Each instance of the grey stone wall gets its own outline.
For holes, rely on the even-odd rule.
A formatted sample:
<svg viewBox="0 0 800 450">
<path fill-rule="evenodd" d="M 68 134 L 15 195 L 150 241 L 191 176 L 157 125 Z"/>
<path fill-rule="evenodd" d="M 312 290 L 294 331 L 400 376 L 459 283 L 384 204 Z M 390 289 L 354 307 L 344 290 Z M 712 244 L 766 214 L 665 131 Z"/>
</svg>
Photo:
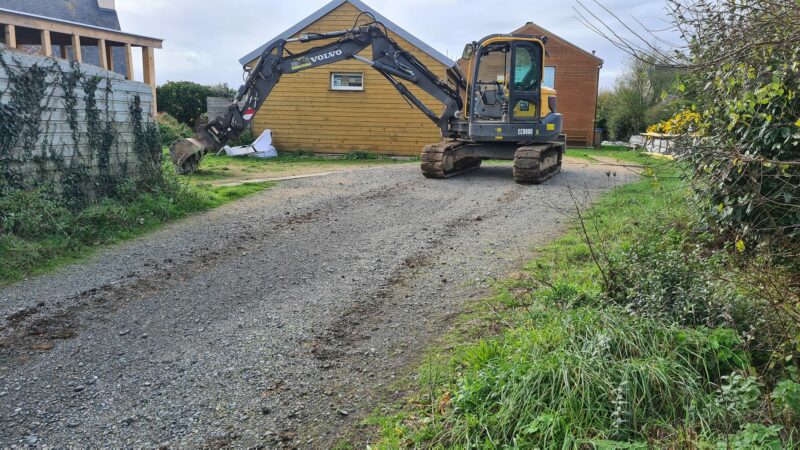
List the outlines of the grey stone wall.
<svg viewBox="0 0 800 450">
<path fill-rule="evenodd" d="M 153 128 L 152 91 L 149 85 L 124 79 L 121 75 L 90 65 L 74 66 L 65 61 L 0 49 L 0 56 L 8 67 L 0 67 L 0 112 L 11 118 L 25 117 L 12 130 L 0 124 L 0 143 L 6 143 L 5 148 L 0 148 L 0 168 L 31 185 L 54 181 L 58 183 L 65 171 L 82 172 L 87 179 L 110 174 L 116 176 L 138 174 L 143 165 L 159 155 L 143 155 L 141 145 L 137 146 L 137 138 L 141 141 L 141 133 L 135 134 L 135 120 L 130 107 L 138 97 L 141 105 L 141 128 Z M 45 69 L 44 96 L 28 105 L 15 92 L 14 79 L 19 80 L 34 68 Z M 74 76 L 77 71 L 80 75 L 70 93 L 66 92 L 64 78 Z M 87 105 L 91 104 L 90 94 L 94 99 L 95 107 L 90 109 Z M 98 143 L 98 130 L 102 130 L 102 138 Z M 96 83 L 96 89 L 90 89 Z"/>
</svg>

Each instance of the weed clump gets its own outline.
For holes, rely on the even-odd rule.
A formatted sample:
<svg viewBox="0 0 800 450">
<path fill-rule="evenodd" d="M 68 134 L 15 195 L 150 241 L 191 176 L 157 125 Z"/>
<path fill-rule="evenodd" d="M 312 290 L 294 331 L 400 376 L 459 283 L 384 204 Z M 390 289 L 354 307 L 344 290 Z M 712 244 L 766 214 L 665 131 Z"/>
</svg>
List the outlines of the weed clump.
<svg viewBox="0 0 800 450">
<path fill-rule="evenodd" d="M 652 319 L 631 316 L 620 309 L 598 309 L 589 307 L 561 310 L 544 305 L 529 312 L 527 318 L 497 339 L 483 341 L 458 353 L 453 360 L 453 371 L 463 374 L 454 387 L 451 404 L 442 420 L 446 424 L 439 438 L 443 444 L 479 448 L 485 445 L 551 448 L 568 448 L 606 441 L 645 441 L 652 436 L 682 438 L 672 425 L 688 421 L 701 424 L 709 430 L 730 424 L 731 417 L 717 400 L 718 386 L 725 386 L 728 379 L 749 367 L 749 360 L 736 333 L 729 329 L 688 329 L 666 325 Z M 737 420 L 750 418 L 741 413 Z"/>
<path fill-rule="evenodd" d="M 700 243 L 688 241 L 689 237 L 673 230 L 663 230 L 663 234 L 638 239 L 630 248 L 618 254 L 611 266 L 613 285 L 609 287 L 606 297 L 609 302 L 625 308 L 633 314 L 659 319 L 664 322 L 687 326 L 730 327 L 751 322 L 747 316 L 746 305 L 747 301 L 738 294 L 732 284 L 725 281 L 722 273 L 727 261 L 725 253 L 709 253 Z"/>
</svg>

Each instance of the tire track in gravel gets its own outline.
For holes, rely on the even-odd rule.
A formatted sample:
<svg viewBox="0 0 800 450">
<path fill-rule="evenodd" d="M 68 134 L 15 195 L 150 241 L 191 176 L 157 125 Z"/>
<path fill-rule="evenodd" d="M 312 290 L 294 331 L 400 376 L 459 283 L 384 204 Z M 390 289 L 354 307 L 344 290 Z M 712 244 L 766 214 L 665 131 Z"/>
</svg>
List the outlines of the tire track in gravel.
<svg viewBox="0 0 800 450">
<path fill-rule="evenodd" d="M 427 243 L 427 248 L 404 259 L 401 265 L 392 274 L 385 283 L 376 288 L 375 301 L 355 304 L 341 314 L 328 328 L 307 344 L 312 348 L 311 353 L 318 359 L 323 361 L 340 356 L 346 347 L 360 340 L 359 327 L 368 318 L 379 312 L 390 293 L 399 288 L 419 271 L 429 268 L 444 240 L 440 235 Z M 483 216 L 477 216 L 472 212 L 468 212 L 445 223 L 444 228 L 453 233 L 457 233 L 466 230 L 486 217 L 492 217 L 502 210 L 506 204 L 517 200 L 520 196 L 520 190 L 511 189 L 495 200 L 496 206 L 482 212 Z M 421 231 L 428 231 L 424 226 Z"/>
<path fill-rule="evenodd" d="M 210 268 L 234 258 L 244 256 L 247 249 L 260 246 L 273 237 L 267 235 L 242 234 L 229 241 L 226 251 L 188 252 L 193 258 L 177 265 L 169 258 L 164 260 L 165 267 L 156 264 L 155 271 L 145 276 L 133 276 L 123 284 L 106 284 L 66 297 L 70 306 L 62 308 L 45 308 L 43 303 L 7 316 L 8 325 L 0 329 L 0 368 L 15 364 L 25 364 L 31 359 L 24 356 L 29 351 L 51 351 L 58 342 L 76 337 L 80 330 L 80 324 L 84 318 L 98 319 L 119 310 L 131 302 L 163 289 L 164 280 L 185 281 Z M 338 205 L 330 204 L 305 213 L 295 214 L 272 221 L 269 225 L 276 228 L 297 226 L 311 222 L 334 211 Z M 372 189 L 361 197 L 365 201 L 375 201 L 405 189 L 415 181 L 406 181 L 389 187 Z"/>
</svg>

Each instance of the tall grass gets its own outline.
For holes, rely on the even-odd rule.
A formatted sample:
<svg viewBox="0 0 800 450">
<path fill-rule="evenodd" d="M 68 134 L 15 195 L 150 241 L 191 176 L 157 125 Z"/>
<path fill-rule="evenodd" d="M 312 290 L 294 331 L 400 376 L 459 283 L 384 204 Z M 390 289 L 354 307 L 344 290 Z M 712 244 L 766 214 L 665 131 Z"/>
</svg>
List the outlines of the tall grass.
<svg viewBox="0 0 800 450">
<path fill-rule="evenodd" d="M 748 367 L 748 355 L 741 350 L 736 333 L 726 329 L 684 329 L 629 315 L 620 310 L 585 307 L 567 310 L 542 305 L 529 311 L 526 319 L 498 338 L 483 341 L 456 353 L 454 370 L 461 374 L 452 393 L 452 405 L 441 419 L 444 425 L 436 440 L 443 445 L 472 447 L 569 448 L 600 441 L 647 441 L 681 433 L 676 425 L 687 422 L 698 425 L 700 432 L 715 429 L 725 417 L 715 402 L 714 395 L 724 376 Z"/>
</svg>

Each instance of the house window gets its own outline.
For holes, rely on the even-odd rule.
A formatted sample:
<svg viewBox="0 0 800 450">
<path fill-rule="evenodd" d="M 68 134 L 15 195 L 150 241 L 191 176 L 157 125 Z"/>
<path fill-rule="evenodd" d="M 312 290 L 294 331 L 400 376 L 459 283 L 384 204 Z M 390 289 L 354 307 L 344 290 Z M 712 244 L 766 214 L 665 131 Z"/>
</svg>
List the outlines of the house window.
<svg viewBox="0 0 800 450">
<path fill-rule="evenodd" d="M 364 73 L 331 73 L 331 90 L 348 91 L 364 91 Z"/>
<path fill-rule="evenodd" d="M 556 68 L 553 66 L 546 66 L 544 69 L 544 73 L 543 86 L 553 89 L 555 88 L 555 84 Z"/>
</svg>

